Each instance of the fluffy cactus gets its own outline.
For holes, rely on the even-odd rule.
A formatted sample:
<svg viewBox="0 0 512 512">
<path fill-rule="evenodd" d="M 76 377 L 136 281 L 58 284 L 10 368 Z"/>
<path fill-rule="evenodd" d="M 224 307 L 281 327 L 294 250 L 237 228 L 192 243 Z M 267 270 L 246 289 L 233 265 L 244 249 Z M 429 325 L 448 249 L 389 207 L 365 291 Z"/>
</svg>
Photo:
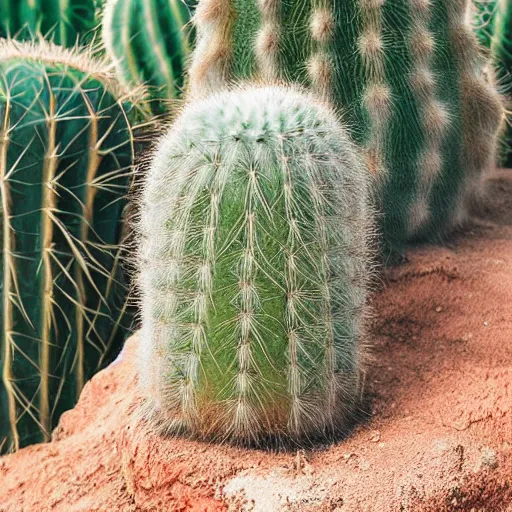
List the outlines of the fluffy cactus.
<svg viewBox="0 0 512 512">
<path fill-rule="evenodd" d="M 354 139 L 366 148 L 368 162 L 380 184 L 383 240 L 393 250 L 400 251 L 406 241 L 421 238 L 435 238 L 465 218 L 467 202 L 481 186 L 481 179 L 494 160 L 497 134 L 503 115 L 500 99 L 483 75 L 484 58 L 480 55 L 476 39 L 466 20 L 466 0 L 355 0 L 334 2 L 323 0 L 246 0 L 201 0 L 195 15 L 198 40 L 190 71 L 191 95 L 202 96 L 237 79 L 255 77 L 270 82 L 286 80 L 303 84 L 334 103 L 343 112 Z"/>
<path fill-rule="evenodd" d="M 131 181 L 133 156 L 132 133 L 129 122 L 136 109 L 131 104 L 122 102 L 119 87 L 100 65 L 86 57 L 50 44 L 36 45 L 3 41 L 0 45 L 0 193 L 1 215 L 0 299 L 2 303 L 0 322 L 0 451 L 7 452 L 28 444 L 48 440 L 61 413 L 73 406 L 86 380 L 118 352 L 126 334 L 126 293 L 121 266 L 120 242 L 122 237 L 121 215 L 125 206 L 124 196 Z"/>
<path fill-rule="evenodd" d="M 181 0 L 107 0 L 102 27 L 102 34 L 106 49 L 116 66 L 118 75 L 125 84 L 131 87 L 145 84 L 152 97 L 151 108 L 156 113 L 165 112 L 168 102 L 181 94 L 184 82 L 184 70 L 190 50 L 190 32 L 187 27 L 190 16 L 188 6 Z"/>
<path fill-rule="evenodd" d="M 0 38 L 13 37 L 19 39 L 31 39 L 35 36 L 40 34 L 52 40 L 57 44 L 64 46 L 73 46 L 78 42 L 82 35 L 91 31 L 95 26 L 95 0 L 68 0 L 64 2 L 57 0 L 0 0 Z"/>
<path fill-rule="evenodd" d="M 256 443 L 263 438 L 304 438 L 345 428 L 345 420 L 359 399 L 365 339 L 363 321 L 370 268 L 369 240 L 371 235 L 370 176 L 346 133 L 330 110 L 311 97 L 288 88 L 249 88 L 239 91 L 221 93 L 188 106 L 155 151 L 143 194 L 139 261 L 142 311 L 140 374 L 149 407 L 167 430 L 243 443 Z"/>
</svg>

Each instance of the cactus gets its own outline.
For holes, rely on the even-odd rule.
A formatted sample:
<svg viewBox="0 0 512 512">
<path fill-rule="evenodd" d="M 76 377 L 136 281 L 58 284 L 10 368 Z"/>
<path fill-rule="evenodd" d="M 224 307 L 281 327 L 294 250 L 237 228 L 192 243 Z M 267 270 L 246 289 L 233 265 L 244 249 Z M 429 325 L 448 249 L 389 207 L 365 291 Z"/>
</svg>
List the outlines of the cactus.
<svg viewBox="0 0 512 512">
<path fill-rule="evenodd" d="M 93 30 L 95 26 L 95 0 L 68 0 L 64 2 L 57 0 L 0 0 L 0 37 L 5 38 L 12 37 L 18 39 L 31 39 L 40 34 L 60 45 L 69 47 L 73 46 L 80 40 L 81 36 Z"/>
<path fill-rule="evenodd" d="M 496 69 L 497 80 L 499 85 L 503 91 L 509 113 L 512 108 L 512 4 L 507 0 L 498 0 L 495 13 L 493 27 L 494 32 L 492 37 L 491 46 L 491 53 L 493 62 Z M 512 167 L 512 128 L 510 118 L 502 138 L 500 161 L 501 164 L 507 167 Z"/>
<path fill-rule="evenodd" d="M 147 406 L 167 431 L 251 444 L 270 438 L 304 439 L 342 429 L 359 398 L 365 339 L 363 318 L 369 276 L 373 210 L 369 202 L 371 179 L 355 148 L 332 112 L 311 96 L 289 89 L 248 87 L 244 90 L 220 93 L 186 107 L 171 131 L 163 138 L 153 156 L 142 200 L 139 283 L 142 297 L 142 320 L 140 374 Z"/>
<path fill-rule="evenodd" d="M 392 252 L 401 252 L 405 242 L 420 239 L 436 239 L 453 226 L 464 220 L 469 201 L 481 187 L 482 176 L 493 165 L 497 134 L 503 115 L 501 101 L 483 74 L 484 61 L 466 15 L 466 0 L 353 0 L 333 2 L 329 0 L 201 0 L 195 15 L 198 39 L 190 70 L 190 92 L 193 97 L 200 97 L 239 79 L 255 78 L 271 84 L 285 80 L 308 87 L 343 111 L 354 140 L 364 147 L 369 165 L 380 184 L 379 196 L 383 213 L 381 226 L 386 247 Z"/>
<path fill-rule="evenodd" d="M 190 50 L 190 32 L 187 28 L 190 16 L 189 9 L 182 0 L 107 0 L 102 27 L 103 40 L 108 53 L 115 63 L 118 76 L 130 88 L 144 83 L 152 97 L 151 108 L 157 115 L 167 111 L 169 101 L 179 96 L 183 88 L 185 66 Z"/>
<path fill-rule="evenodd" d="M 497 10 L 498 0 L 474 0 L 475 8 L 474 25 L 478 40 L 482 46 L 489 49 L 491 47 L 494 31 L 494 23 Z"/>
<path fill-rule="evenodd" d="M 126 334 L 125 327 L 129 319 L 119 245 L 123 230 L 120 220 L 125 205 L 124 194 L 132 180 L 133 144 L 129 120 L 137 113 L 134 104 L 122 100 L 121 90 L 103 66 L 84 55 L 47 43 L 34 44 L 5 41 L 0 43 L 0 193 L 1 219 L 0 298 L 2 305 L 0 320 L 0 451 L 8 452 L 36 442 L 47 441 L 61 413 L 74 405 L 86 380 L 117 354 Z"/>
</svg>

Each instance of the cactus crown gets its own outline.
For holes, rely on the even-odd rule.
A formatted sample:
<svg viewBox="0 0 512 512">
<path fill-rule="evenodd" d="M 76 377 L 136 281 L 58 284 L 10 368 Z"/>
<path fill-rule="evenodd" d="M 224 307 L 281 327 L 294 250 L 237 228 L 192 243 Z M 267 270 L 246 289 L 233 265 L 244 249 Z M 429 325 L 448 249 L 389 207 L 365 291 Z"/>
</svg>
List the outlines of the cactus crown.
<svg viewBox="0 0 512 512">
<path fill-rule="evenodd" d="M 145 395 L 167 429 L 240 442 L 255 442 L 268 435 L 302 438 L 343 428 L 346 415 L 354 408 L 360 388 L 365 339 L 361 316 L 365 308 L 370 266 L 369 238 L 371 234 L 370 177 L 359 158 L 356 149 L 330 109 L 312 97 L 290 89 L 248 87 L 239 91 L 221 93 L 187 106 L 170 132 L 162 139 L 154 155 L 143 195 L 139 262 L 143 320 L 140 374 Z"/>
<path fill-rule="evenodd" d="M 16 59 L 33 61 L 43 63 L 50 66 L 66 66 L 79 71 L 91 78 L 99 80 L 104 83 L 115 93 L 120 94 L 121 90 L 117 81 L 112 71 L 112 67 L 107 61 L 95 57 L 92 49 L 86 49 L 79 51 L 74 48 L 68 48 L 58 45 L 53 42 L 38 38 L 37 40 L 21 42 L 13 39 L 0 39 L 0 62 L 4 62 Z"/>
</svg>

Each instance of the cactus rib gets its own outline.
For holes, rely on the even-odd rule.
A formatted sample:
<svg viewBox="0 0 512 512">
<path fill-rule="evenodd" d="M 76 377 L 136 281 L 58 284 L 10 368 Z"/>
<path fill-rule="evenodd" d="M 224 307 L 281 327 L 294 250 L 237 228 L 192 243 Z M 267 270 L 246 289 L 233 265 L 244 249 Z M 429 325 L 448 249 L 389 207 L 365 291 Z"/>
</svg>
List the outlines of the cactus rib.
<svg viewBox="0 0 512 512">
<path fill-rule="evenodd" d="M 184 85 L 184 75 L 186 62 L 190 51 L 191 34 L 189 28 L 190 13 L 187 6 L 180 0 L 110 0 L 106 3 L 102 26 L 103 39 L 108 53 L 114 62 L 119 76 L 125 85 L 131 87 L 145 85 L 152 98 L 151 107 L 155 113 L 165 112 L 168 108 L 168 103 L 179 96 Z"/>
</svg>

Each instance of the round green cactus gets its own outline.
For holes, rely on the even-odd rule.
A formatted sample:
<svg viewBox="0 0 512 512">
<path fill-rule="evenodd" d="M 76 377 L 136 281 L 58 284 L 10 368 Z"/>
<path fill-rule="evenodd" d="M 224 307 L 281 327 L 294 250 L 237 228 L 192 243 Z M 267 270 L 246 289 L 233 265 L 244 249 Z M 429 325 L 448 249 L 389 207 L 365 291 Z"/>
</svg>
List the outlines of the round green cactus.
<svg viewBox="0 0 512 512">
<path fill-rule="evenodd" d="M 124 94 L 104 66 L 84 55 L 50 44 L 33 44 L 5 41 L 0 44 L 0 226 L 1 230 L 0 285 L 0 452 L 11 451 L 28 444 L 48 440 L 62 412 L 73 407 L 85 382 L 120 350 L 130 323 L 127 307 L 126 283 L 121 268 L 122 215 L 126 204 L 125 195 L 132 180 L 133 142 L 130 120 L 134 119 L 136 110 L 133 104 L 123 100 Z"/>
<path fill-rule="evenodd" d="M 302 439 L 343 430 L 360 396 L 365 353 L 364 318 L 371 267 L 372 210 L 370 198 L 371 178 L 346 132 L 330 109 L 312 97 L 290 89 L 249 87 L 239 91 L 215 94 L 210 99 L 189 104 L 155 151 L 142 198 L 139 262 L 142 316 L 140 375 L 148 407 L 169 431 L 252 444 L 269 437 Z"/>
</svg>

